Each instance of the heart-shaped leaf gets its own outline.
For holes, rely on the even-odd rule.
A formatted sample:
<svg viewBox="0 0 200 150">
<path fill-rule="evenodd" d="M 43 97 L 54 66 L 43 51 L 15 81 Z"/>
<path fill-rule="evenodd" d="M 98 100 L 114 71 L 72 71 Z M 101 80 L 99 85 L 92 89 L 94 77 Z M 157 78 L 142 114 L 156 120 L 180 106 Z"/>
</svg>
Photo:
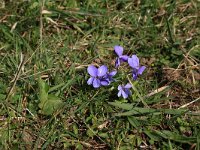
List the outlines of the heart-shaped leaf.
<svg viewBox="0 0 200 150">
<path fill-rule="evenodd" d="M 39 91 L 39 97 L 40 103 L 38 105 L 40 109 L 40 113 L 44 115 L 52 115 L 54 111 L 58 110 L 59 109 L 63 106 L 63 102 L 56 96 L 51 94 L 48 94 L 49 87 L 47 83 L 45 83 L 40 77 L 38 81 Z"/>
</svg>

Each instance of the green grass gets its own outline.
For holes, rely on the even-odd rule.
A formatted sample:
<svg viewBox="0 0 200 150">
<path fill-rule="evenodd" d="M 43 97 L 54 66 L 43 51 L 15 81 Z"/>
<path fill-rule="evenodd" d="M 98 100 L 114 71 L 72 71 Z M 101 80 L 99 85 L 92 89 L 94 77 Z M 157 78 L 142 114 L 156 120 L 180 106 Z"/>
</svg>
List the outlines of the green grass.
<svg viewBox="0 0 200 150">
<path fill-rule="evenodd" d="M 105 149 L 116 149 L 120 150 L 135 149 L 200 149 L 199 88 L 200 82 L 200 21 L 199 16 L 200 2 L 196 1 L 182 0 L 175 1 L 159 0 L 149 1 L 139 0 L 135 1 L 131 0 L 69 0 L 57 1 L 45 0 L 41 1 L 34 0 L 30 1 L 12 2 L 7 1 L 0 3 L 0 111 L 0 149 Z M 135 54 L 140 58 L 141 64 L 147 67 L 144 74 L 135 82 L 123 72 L 128 70 L 124 64 L 115 79 L 123 84 L 129 81 L 133 83 L 132 94 L 127 100 L 117 97 L 117 89 L 118 83 L 114 83 L 108 86 L 97 89 L 87 85 L 88 76 L 86 67 L 91 64 L 100 65 L 105 64 L 109 66 L 109 71 L 113 69 L 116 56 L 113 50 L 114 45 L 123 45 L 126 54 L 130 55 Z"/>
</svg>

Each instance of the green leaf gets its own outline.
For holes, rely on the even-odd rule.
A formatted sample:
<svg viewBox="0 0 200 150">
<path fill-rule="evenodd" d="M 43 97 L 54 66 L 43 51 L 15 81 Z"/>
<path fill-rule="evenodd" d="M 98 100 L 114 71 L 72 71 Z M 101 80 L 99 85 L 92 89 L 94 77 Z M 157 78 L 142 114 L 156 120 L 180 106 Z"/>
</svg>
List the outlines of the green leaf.
<svg viewBox="0 0 200 150">
<path fill-rule="evenodd" d="M 117 113 L 116 116 L 129 116 L 141 114 L 147 114 L 156 112 L 156 110 L 154 109 L 145 108 L 141 108 L 135 107 L 137 108 L 133 108 L 132 110 L 120 113 Z"/>
<path fill-rule="evenodd" d="M 141 127 L 141 123 L 133 116 L 128 116 L 128 121 L 129 121 L 131 125 L 137 129 L 140 127 Z"/>
<path fill-rule="evenodd" d="M 127 103 L 121 103 L 117 101 L 115 102 L 108 102 L 109 104 L 113 106 L 118 107 L 125 110 L 129 110 L 133 109 L 133 104 Z"/>
<path fill-rule="evenodd" d="M 101 132 L 97 134 L 99 135 L 99 136 L 103 138 L 109 138 L 109 135 L 110 134 Z"/>
<path fill-rule="evenodd" d="M 98 132 L 99 131 L 95 131 L 91 128 L 89 128 L 86 133 L 87 133 L 88 136 L 91 137 L 95 136 Z"/>
<path fill-rule="evenodd" d="M 147 136 L 151 138 L 151 140 L 156 141 L 160 141 L 162 139 L 158 136 L 157 135 L 157 134 L 153 132 L 148 130 L 144 130 L 144 132 Z"/>
<path fill-rule="evenodd" d="M 53 95 L 48 95 L 48 99 L 43 103 L 39 103 L 39 106 L 41 109 L 40 113 L 44 115 L 52 115 L 54 111 L 58 110 L 59 109 L 63 106 L 63 102 L 57 97 Z"/>
<path fill-rule="evenodd" d="M 49 86 L 46 84 L 48 83 L 46 83 L 40 78 L 38 79 L 39 93 L 39 99 L 42 106 L 45 102 L 46 102 L 48 98 L 48 94 Z"/>
<path fill-rule="evenodd" d="M 161 131 L 159 131 L 155 130 L 156 133 L 163 138 L 168 139 L 179 142 L 184 143 L 195 143 L 196 141 L 196 137 L 188 137 L 179 135 L 170 131 L 165 130 Z"/>
<path fill-rule="evenodd" d="M 40 103 L 38 105 L 41 110 L 40 111 L 41 114 L 46 115 L 52 115 L 54 111 L 58 110 L 63 104 L 63 102 L 56 96 L 51 94 L 50 96 L 48 93 L 49 87 L 47 83 L 45 83 L 40 77 L 38 81 L 39 91 L 39 97 Z"/>
<path fill-rule="evenodd" d="M 115 114 L 115 116 L 127 116 L 138 115 L 153 114 L 151 113 L 162 114 L 167 114 L 180 115 L 187 112 L 187 110 L 185 109 L 177 109 L 179 110 L 175 109 L 160 109 L 144 108 L 136 107 L 132 109 L 132 110 L 120 113 Z"/>
<path fill-rule="evenodd" d="M 65 83 L 62 83 L 60 84 L 50 88 L 49 91 L 50 92 L 57 90 L 65 85 Z"/>
</svg>

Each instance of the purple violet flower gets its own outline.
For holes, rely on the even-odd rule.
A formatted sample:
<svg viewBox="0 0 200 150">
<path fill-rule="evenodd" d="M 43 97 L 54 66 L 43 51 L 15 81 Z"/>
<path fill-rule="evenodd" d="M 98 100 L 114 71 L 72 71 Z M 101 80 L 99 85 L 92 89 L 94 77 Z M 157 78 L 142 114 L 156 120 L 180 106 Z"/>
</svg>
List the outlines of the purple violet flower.
<svg viewBox="0 0 200 150">
<path fill-rule="evenodd" d="M 130 89 L 132 87 L 130 83 L 127 83 L 125 86 L 121 85 L 118 86 L 118 91 L 119 89 L 118 96 L 119 97 L 121 96 L 125 99 L 131 94 Z"/>
<path fill-rule="evenodd" d="M 109 73 L 107 73 L 107 78 L 109 81 L 110 82 L 114 81 L 113 76 L 115 76 L 117 72 L 118 71 L 114 70 Z"/>
<path fill-rule="evenodd" d="M 101 86 L 101 85 L 105 86 L 110 84 L 111 81 L 113 81 L 112 77 L 118 72 L 114 71 L 113 71 L 109 73 L 108 74 L 108 70 L 107 66 L 103 65 L 101 66 L 97 69 L 95 66 L 91 65 L 89 66 L 88 66 L 87 70 L 91 77 L 88 79 L 87 84 L 89 85 L 93 85 L 94 88 L 97 88 Z"/>
<path fill-rule="evenodd" d="M 120 66 L 121 62 L 126 62 L 127 61 L 129 57 L 126 55 L 122 55 L 123 53 L 123 47 L 119 46 L 114 46 L 114 50 L 115 52 L 118 56 L 115 63 L 115 67 L 118 68 Z"/>
<path fill-rule="evenodd" d="M 136 55 L 132 55 L 132 57 L 130 58 L 128 58 L 128 63 L 133 69 L 133 73 L 132 71 L 133 74 L 132 75 L 134 80 L 136 80 L 139 74 L 140 76 L 146 68 L 145 66 L 140 66 L 139 63 L 139 59 Z"/>
</svg>

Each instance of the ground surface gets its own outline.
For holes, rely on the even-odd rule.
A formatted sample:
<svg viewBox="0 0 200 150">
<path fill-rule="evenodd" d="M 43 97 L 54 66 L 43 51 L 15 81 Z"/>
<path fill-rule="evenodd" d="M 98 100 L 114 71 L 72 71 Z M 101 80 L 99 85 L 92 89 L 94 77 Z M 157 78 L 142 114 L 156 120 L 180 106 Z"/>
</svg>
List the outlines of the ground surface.
<svg viewBox="0 0 200 150">
<path fill-rule="evenodd" d="M 200 26 L 200 2 L 196 0 L 179 0 L 175 1 L 163 0 L 148 1 L 142 0 L 58 0 L 54 1 L 48 0 L 44 1 L 31 0 L 33 1 L 1 1 L 0 6 L 0 107 L 0 149 L 116 149 L 120 150 L 137 149 L 200 149 L 200 101 Z M 95 89 L 87 84 L 88 77 L 87 67 L 92 64 L 98 66 L 105 64 L 111 71 L 114 67 L 116 57 L 113 48 L 116 44 L 124 47 L 124 53 L 130 56 L 135 53 L 140 59 L 140 64 L 148 67 L 135 82 L 131 76 L 124 73 L 128 71 L 127 65 L 123 63 L 115 77 L 115 82 L 108 86 Z M 117 87 L 119 83 L 124 84 L 129 81 L 133 84 L 132 95 L 127 99 L 119 98 Z"/>
</svg>

